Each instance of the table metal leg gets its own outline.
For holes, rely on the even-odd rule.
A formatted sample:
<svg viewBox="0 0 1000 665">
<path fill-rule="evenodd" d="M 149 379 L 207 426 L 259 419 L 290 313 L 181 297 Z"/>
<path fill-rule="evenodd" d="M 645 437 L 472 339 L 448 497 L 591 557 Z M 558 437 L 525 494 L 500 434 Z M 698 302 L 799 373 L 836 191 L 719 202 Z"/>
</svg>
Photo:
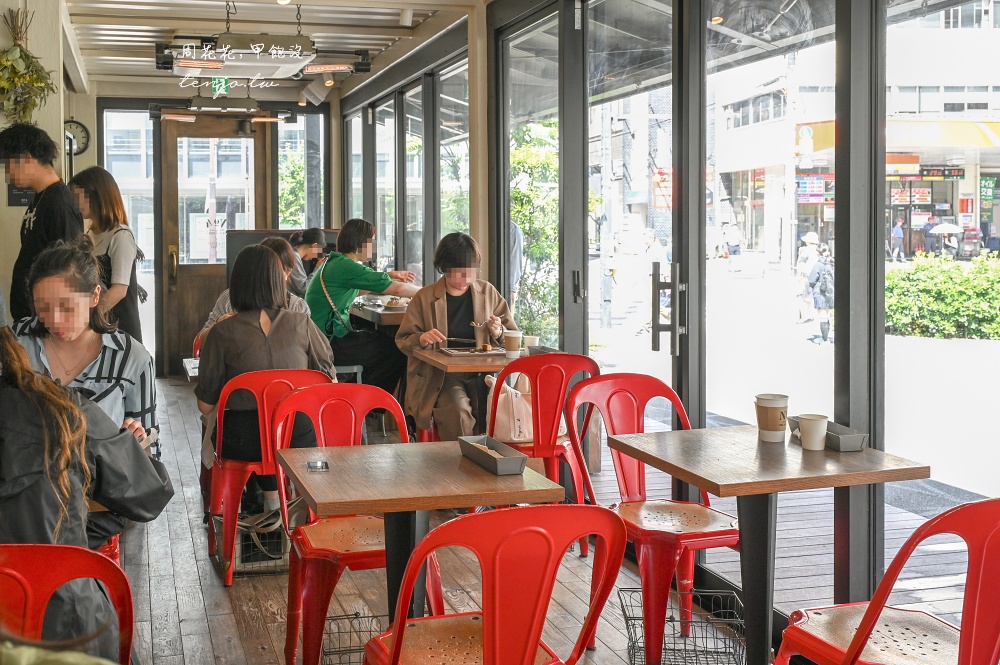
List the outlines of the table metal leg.
<svg viewBox="0 0 1000 665">
<path fill-rule="evenodd" d="M 746 639 L 746 665 L 769 665 L 771 650 L 772 616 L 774 588 L 775 545 L 777 494 L 736 497 L 739 521 L 742 583 L 742 600 L 744 608 Z"/>
<path fill-rule="evenodd" d="M 399 593 L 407 564 L 415 546 L 429 531 L 429 511 L 409 511 L 405 512 L 384 513 L 384 522 L 386 557 L 386 573 L 388 602 L 390 621 L 395 617 Z M 409 613 L 410 617 L 423 616 L 425 604 L 425 581 L 426 567 L 425 565 L 414 587 Z"/>
</svg>

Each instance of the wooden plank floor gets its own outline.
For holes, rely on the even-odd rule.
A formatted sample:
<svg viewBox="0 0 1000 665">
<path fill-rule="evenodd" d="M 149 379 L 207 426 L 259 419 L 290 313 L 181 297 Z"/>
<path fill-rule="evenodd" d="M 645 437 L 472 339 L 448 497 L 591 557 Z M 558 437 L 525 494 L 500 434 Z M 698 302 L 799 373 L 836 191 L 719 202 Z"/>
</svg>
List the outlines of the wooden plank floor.
<svg viewBox="0 0 1000 665">
<path fill-rule="evenodd" d="M 191 385 L 178 380 L 157 381 L 165 463 L 173 480 L 176 496 L 159 518 L 147 525 L 132 525 L 123 538 L 123 556 L 135 599 L 137 649 L 145 664 L 232 663 L 266 664 L 283 662 L 287 576 L 277 575 L 237 578 L 229 589 L 224 588 L 208 555 L 198 476 L 200 460 L 200 430 Z M 832 602 L 832 521 L 832 491 L 788 493 L 780 496 L 776 596 L 778 605 L 784 609 Z M 953 542 L 944 541 L 923 548 L 905 573 L 895 601 L 931 610 L 956 621 L 964 578 L 964 551 Z M 591 559 L 584 560 L 571 553 L 566 555 L 553 596 L 543 637 L 559 654 L 567 655 L 588 605 Z M 384 571 L 346 572 L 337 587 L 330 614 L 383 614 L 387 611 Z M 479 607 L 478 566 L 467 553 L 448 551 L 440 555 L 447 606 L 455 612 Z M 613 593 L 598 629 L 598 650 L 588 653 L 582 663 L 619 665 L 628 661 L 626 632 L 617 595 Z M 886 553 L 890 557 L 923 518 L 895 509 L 886 509 Z M 603 471 L 592 476 L 600 501 L 608 504 L 617 500 L 617 487 L 606 447 Z M 735 552 L 712 553 L 708 561 L 727 576 L 739 580 L 738 558 Z M 650 469 L 650 496 L 668 496 L 669 477 Z M 618 587 L 639 587 L 635 566 L 627 563 L 619 574 Z M 712 504 L 735 515 L 735 501 L 719 500 Z M 432 520 L 449 519 L 449 512 L 438 512 Z"/>
</svg>

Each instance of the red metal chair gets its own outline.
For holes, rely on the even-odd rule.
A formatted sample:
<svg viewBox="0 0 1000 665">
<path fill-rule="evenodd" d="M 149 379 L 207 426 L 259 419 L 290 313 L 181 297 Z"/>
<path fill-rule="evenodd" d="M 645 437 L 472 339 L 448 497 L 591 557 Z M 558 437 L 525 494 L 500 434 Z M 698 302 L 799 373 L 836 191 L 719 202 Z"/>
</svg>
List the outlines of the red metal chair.
<svg viewBox="0 0 1000 665">
<path fill-rule="evenodd" d="M 430 429 L 422 429 L 417 426 L 415 436 L 417 442 L 431 442 L 440 441 L 440 436 L 436 426 L 432 421 Z"/>
<path fill-rule="evenodd" d="M 211 480 L 210 514 L 223 513 L 223 550 L 220 556 L 223 570 L 223 584 L 228 586 L 232 585 L 237 526 L 238 510 L 242 493 L 252 472 L 261 475 L 275 475 L 274 447 L 270 442 L 272 427 L 272 413 L 277 402 L 286 394 L 296 388 L 331 382 L 331 378 L 322 372 L 305 369 L 283 369 L 248 372 L 233 378 L 224 386 L 219 399 L 216 429 L 216 449 Z M 226 404 L 232 393 L 239 390 L 246 390 L 253 394 L 257 405 L 261 446 L 261 462 L 229 460 L 222 457 L 223 441 L 223 423 Z M 216 554 L 216 539 L 213 521 L 208 519 L 208 547 L 210 556 Z"/>
<path fill-rule="evenodd" d="M 978 665 L 995 665 L 1000 657 L 1000 605 L 996 601 L 1000 588 L 1000 499 L 989 499 L 955 507 L 921 525 L 906 541 L 889 566 L 871 601 L 795 611 L 790 617 L 775 664 L 787 665 L 791 656 L 799 654 L 820 665 L 853 665 L 858 662 Z M 963 538 L 969 551 L 960 629 L 925 612 L 885 606 L 900 571 L 921 542 L 937 534 L 953 534 Z"/>
<path fill-rule="evenodd" d="M 119 627 L 119 663 L 129 664 L 133 635 L 133 604 L 129 582 L 123 571 L 105 556 L 83 547 L 46 544 L 12 544 L 0 546 L 0 599 L 0 625 L 7 631 L 31 640 L 41 640 L 46 607 L 53 593 L 67 582 L 78 579 L 94 579 L 102 582 L 118 617 Z"/>
<path fill-rule="evenodd" d="M 120 567 L 122 567 L 122 564 L 120 550 L 120 534 L 115 534 L 103 545 L 96 551 L 107 557 Z"/>
<path fill-rule="evenodd" d="M 192 347 L 192 358 L 200 358 L 201 338 L 200 333 L 195 336 Z"/>
<path fill-rule="evenodd" d="M 390 631 L 367 642 L 364 662 L 370 665 L 395 665 L 402 662 L 474 662 L 490 665 L 577 664 L 596 631 L 597 620 L 615 584 L 624 553 L 627 533 L 620 517 L 600 506 L 551 505 L 519 507 L 462 516 L 438 526 L 424 537 L 413 552 L 403 579 L 395 621 Z M 467 547 L 478 559 L 482 573 L 482 611 L 413 619 L 407 619 L 407 608 L 421 566 L 428 555 L 440 547 Z M 591 604 L 571 654 L 564 662 L 540 639 L 553 589 L 563 556 L 572 542 L 596 533 Z"/>
<path fill-rule="evenodd" d="M 566 462 L 572 474 L 576 503 L 585 504 L 584 487 L 589 494 L 593 503 L 597 502 L 582 450 L 579 444 L 559 435 L 559 427 L 563 414 L 570 380 L 578 373 L 584 372 L 593 377 L 600 373 L 597 363 L 587 356 L 565 353 L 550 353 L 514 359 L 499 374 L 495 385 L 501 385 L 511 374 L 520 373 L 526 376 L 531 387 L 532 407 L 533 443 L 511 445 L 530 457 L 543 459 L 547 477 L 554 482 L 559 482 L 559 460 Z M 496 389 L 490 405 L 490 413 L 495 415 L 501 390 Z M 586 539 L 580 541 L 580 555 L 586 557 L 590 546 Z M 491 417 L 488 434 L 492 435 L 495 417 Z M 588 410 L 585 420 L 589 422 L 590 414 Z"/>
<path fill-rule="evenodd" d="M 711 508 L 707 492 L 701 491 L 701 503 L 646 499 L 644 463 L 612 449 L 612 454 L 622 502 L 613 508 L 625 521 L 629 539 L 634 543 L 639 564 L 644 614 L 645 662 L 651 665 L 661 663 L 664 626 L 671 582 L 676 570 L 678 592 L 681 591 L 681 627 L 685 635 L 690 631 L 691 597 L 689 593 L 693 585 L 694 553 L 698 550 L 720 547 L 739 548 L 739 533 L 736 518 Z M 690 429 L 690 423 L 684 407 L 675 391 L 658 379 L 647 375 L 620 373 L 592 378 L 579 383 L 570 391 L 566 411 L 567 425 L 571 440 L 580 440 L 575 416 L 582 405 L 595 405 L 602 415 L 608 435 L 644 432 L 644 413 L 649 401 L 655 397 L 668 398 L 677 414 L 683 429 Z"/>
<path fill-rule="evenodd" d="M 287 665 L 295 665 L 300 624 L 303 630 L 303 665 L 314 665 L 320 662 L 325 617 L 336 585 L 344 569 L 359 570 L 382 568 L 386 565 L 383 519 L 379 516 L 361 515 L 317 518 L 310 510 L 310 522 L 288 531 L 287 493 L 284 470 L 278 465 L 277 470 L 282 519 L 291 542 L 285 657 Z M 389 393 L 372 385 L 339 383 L 304 388 L 293 391 L 279 401 L 273 413 L 274 433 L 272 440 L 277 449 L 287 448 L 290 442 L 291 422 L 296 412 L 306 413 L 313 422 L 319 446 L 342 446 L 361 445 L 365 416 L 374 409 L 385 409 L 394 417 L 401 433 L 407 430 L 401 406 Z M 444 614 L 444 604 L 439 567 L 435 558 L 429 562 L 426 580 L 427 594 L 432 614 Z"/>
</svg>

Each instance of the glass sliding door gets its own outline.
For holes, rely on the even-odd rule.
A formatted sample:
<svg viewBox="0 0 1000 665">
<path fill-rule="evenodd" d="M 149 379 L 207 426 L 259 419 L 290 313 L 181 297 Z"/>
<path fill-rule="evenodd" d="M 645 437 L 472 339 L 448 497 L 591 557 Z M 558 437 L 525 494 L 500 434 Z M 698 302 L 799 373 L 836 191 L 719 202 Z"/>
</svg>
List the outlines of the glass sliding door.
<svg viewBox="0 0 1000 665">
<path fill-rule="evenodd" d="M 279 202 L 278 219 L 280 228 L 290 228 L 323 227 L 327 225 L 324 204 L 324 191 L 326 176 L 324 169 L 324 149 L 325 145 L 322 116 L 318 114 L 299 114 L 292 125 L 285 122 L 277 125 L 279 135 L 278 142 Z"/>
<path fill-rule="evenodd" d="M 424 139 L 423 88 L 419 86 L 404 93 L 403 99 L 405 123 L 405 133 L 404 140 L 406 165 L 405 172 L 405 189 L 406 193 L 404 213 L 405 229 L 406 236 L 404 240 L 405 258 L 403 269 L 414 272 L 416 276 L 416 283 L 422 286 L 424 261 L 423 250 L 423 236 L 425 227 L 424 210 L 424 175 L 423 171 Z"/>
<path fill-rule="evenodd" d="M 392 100 L 375 108 L 376 181 L 375 225 L 376 229 L 376 265 L 378 270 L 390 270 L 395 268 L 396 260 L 396 201 L 397 195 L 396 172 L 397 147 L 396 142 L 396 102 Z"/>
<path fill-rule="evenodd" d="M 558 16 L 552 15 L 523 28 L 501 35 L 501 65 L 503 72 L 503 98 L 506 133 L 506 219 L 499 220 L 501 232 L 506 235 L 508 284 L 497 286 L 510 294 L 510 301 L 518 327 L 527 335 L 538 335 L 542 345 L 559 348 L 560 342 L 559 115 Z"/>
<path fill-rule="evenodd" d="M 441 236 L 457 231 L 469 233 L 469 94 L 468 61 L 462 62 L 442 72 L 437 79 L 439 126 L 437 130 L 439 137 L 440 191 L 439 214 Z"/>
<path fill-rule="evenodd" d="M 836 235 L 834 175 L 835 45 L 833 37 L 835 3 L 806 0 L 780 3 L 772 0 L 710 1 L 706 46 L 706 237 L 706 406 L 709 426 L 755 422 L 754 394 L 769 392 L 789 394 L 789 412 L 833 415 L 834 401 L 833 255 L 833 241 Z M 833 490 L 812 491 L 779 495 L 775 606 L 782 611 L 833 600 Z M 739 581 L 738 554 L 714 549 L 707 554 L 707 562 L 718 571 Z M 712 503 L 728 510 L 736 510 L 732 499 Z M 811 547 L 809 559 L 800 557 L 803 547 Z"/>
<path fill-rule="evenodd" d="M 652 351 L 652 322 L 669 323 L 671 292 L 658 292 L 654 299 L 652 285 L 654 266 L 658 266 L 661 279 L 669 280 L 672 255 L 672 98 L 670 49 L 671 3 L 652 4 L 635 0 L 604 0 L 588 4 L 589 140 L 588 270 L 589 280 L 589 353 L 601 366 L 603 372 L 636 372 L 654 375 L 671 386 L 673 382 L 669 335 L 661 335 L 661 352 Z M 670 427 L 672 416 L 665 400 L 647 410 L 647 430 Z"/>
</svg>

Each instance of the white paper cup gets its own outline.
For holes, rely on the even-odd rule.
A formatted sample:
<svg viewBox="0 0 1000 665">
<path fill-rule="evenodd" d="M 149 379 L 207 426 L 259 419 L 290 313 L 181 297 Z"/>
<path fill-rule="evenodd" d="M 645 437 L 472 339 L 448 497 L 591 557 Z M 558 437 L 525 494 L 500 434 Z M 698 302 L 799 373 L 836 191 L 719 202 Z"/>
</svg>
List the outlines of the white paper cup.
<svg viewBox="0 0 1000 665">
<path fill-rule="evenodd" d="M 768 442 L 784 442 L 787 428 L 787 414 L 788 396 L 779 394 L 760 394 L 755 397 L 755 406 L 760 440 Z"/>
<path fill-rule="evenodd" d="M 525 347 L 535 347 L 539 346 L 540 342 L 540 337 L 532 335 L 525 335 L 523 338 Z"/>
<path fill-rule="evenodd" d="M 827 416 L 816 414 L 803 414 L 799 416 L 799 428 L 801 444 L 804 450 L 823 450 L 825 447 L 828 424 L 828 420 Z"/>
<path fill-rule="evenodd" d="M 520 357 L 520 348 L 522 337 L 521 331 L 513 330 L 508 330 L 504 332 L 504 337 L 503 341 L 506 354 L 506 358 L 513 359 Z"/>
</svg>

